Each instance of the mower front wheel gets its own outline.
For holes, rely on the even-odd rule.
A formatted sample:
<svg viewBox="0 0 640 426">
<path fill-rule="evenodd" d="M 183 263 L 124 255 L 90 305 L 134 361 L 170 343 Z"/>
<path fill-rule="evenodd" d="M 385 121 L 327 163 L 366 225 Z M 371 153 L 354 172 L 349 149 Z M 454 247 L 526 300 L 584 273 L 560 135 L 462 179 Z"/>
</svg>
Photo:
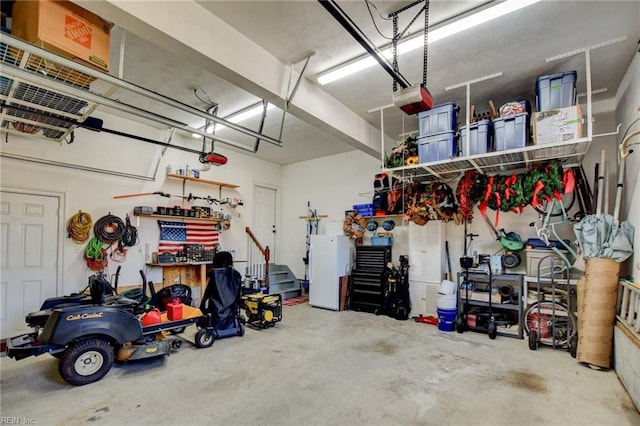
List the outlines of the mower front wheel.
<svg viewBox="0 0 640 426">
<path fill-rule="evenodd" d="M 62 353 L 58 368 L 60 376 L 71 385 L 80 386 L 98 381 L 106 375 L 111 368 L 114 362 L 114 350 L 111 344 L 107 340 L 99 338 L 90 338 L 73 343 Z"/>
<path fill-rule="evenodd" d="M 197 331 L 195 338 L 195 344 L 197 348 L 207 348 L 212 346 L 215 340 L 215 332 L 211 331 L 211 332 L 205 329 L 201 329 Z"/>
</svg>

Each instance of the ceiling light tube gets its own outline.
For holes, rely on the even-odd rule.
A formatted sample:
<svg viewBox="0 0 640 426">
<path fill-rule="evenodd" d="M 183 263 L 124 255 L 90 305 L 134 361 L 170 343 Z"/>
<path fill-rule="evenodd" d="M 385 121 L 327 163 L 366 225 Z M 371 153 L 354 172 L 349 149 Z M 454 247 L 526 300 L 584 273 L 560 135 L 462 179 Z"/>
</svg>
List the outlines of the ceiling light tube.
<svg viewBox="0 0 640 426">
<path fill-rule="evenodd" d="M 539 2 L 541 0 L 507 0 L 468 16 L 442 26 L 436 26 L 436 28 L 429 31 L 429 43 L 432 43 L 503 16 Z M 325 85 L 373 66 L 376 62 L 372 57 L 367 55 L 325 72 L 318 74 L 317 80 L 320 85 Z M 406 53 L 423 47 L 424 36 L 420 33 L 406 39 L 398 44 L 398 54 Z M 392 55 L 391 48 L 388 47 L 381 51 L 385 57 L 390 58 Z"/>
<path fill-rule="evenodd" d="M 238 123 L 260 114 L 261 114 L 264 108 L 262 102 L 258 102 L 260 103 L 255 104 L 224 117 L 225 120 L 234 123 Z M 209 128 L 205 133 L 213 134 L 214 130 L 218 131 L 228 127 L 222 124 L 215 124 Z M 268 102 L 266 110 L 268 111 L 274 108 L 274 105 Z M 195 138 L 199 138 L 202 136 L 195 133 L 191 135 Z M 204 127 L 199 128 L 204 131 Z"/>
</svg>

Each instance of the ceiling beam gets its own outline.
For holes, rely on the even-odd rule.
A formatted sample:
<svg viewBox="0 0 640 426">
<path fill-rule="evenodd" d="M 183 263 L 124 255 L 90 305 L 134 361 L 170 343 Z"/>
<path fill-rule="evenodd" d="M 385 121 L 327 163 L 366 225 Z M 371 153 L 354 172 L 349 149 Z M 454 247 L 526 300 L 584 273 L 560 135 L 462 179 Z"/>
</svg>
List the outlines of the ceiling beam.
<svg viewBox="0 0 640 426">
<path fill-rule="evenodd" d="M 286 82 L 289 76 L 288 66 L 222 20 L 194 1 L 165 2 L 115 1 L 111 0 L 101 1 L 82 0 L 75 3 L 129 31 L 166 49 L 171 53 L 176 53 L 180 59 L 186 58 L 204 67 L 210 72 L 248 92 L 283 109 L 286 101 Z M 286 110 L 291 114 L 345 142 L 351 146 L 377 158 L 380 156 L 380 131 L 354 112 L 328 94 L 317 85 L 304 78 L 300 82 L 296 97 Z M 282 144 L 286 150 L 286 138 Z"/>
</svg>

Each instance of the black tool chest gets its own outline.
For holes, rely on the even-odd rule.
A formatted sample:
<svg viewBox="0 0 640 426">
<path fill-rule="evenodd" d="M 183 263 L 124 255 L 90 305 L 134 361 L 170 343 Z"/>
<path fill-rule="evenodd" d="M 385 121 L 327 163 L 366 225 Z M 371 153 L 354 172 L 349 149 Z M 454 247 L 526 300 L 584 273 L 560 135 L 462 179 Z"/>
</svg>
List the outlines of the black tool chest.
<svg viewBox="0 0 640 426">
<path fill-rule="evenodd" d="M 356 265 L 352 272 L 352 283 L 349 309 L 368 312 L 374 312 L 381 307 L 382 298 L 384 271 L 386 264 L 391 261 L 391 246 L 358 246 L 356 249 Z"/>
</svg>

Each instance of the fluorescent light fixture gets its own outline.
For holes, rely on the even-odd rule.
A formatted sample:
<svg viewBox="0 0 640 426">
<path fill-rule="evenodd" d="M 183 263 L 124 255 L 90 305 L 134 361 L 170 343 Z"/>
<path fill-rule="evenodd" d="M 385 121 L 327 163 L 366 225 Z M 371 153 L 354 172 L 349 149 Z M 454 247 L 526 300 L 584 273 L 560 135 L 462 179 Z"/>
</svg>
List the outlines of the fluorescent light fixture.
<svg viewBox="0 0 640 426">
<path fill-rule="evenodd" d="M 238 123 L 244 121 L 257 115 L 261 114 L 264 108 L 262 102 L 260 102 L 247 108 L 231 114 L 224 118 L 226 120 L 233 123 Z M 222 124 L 215 123 L 215 124 L 210 125 L 208 130 L 206 130 L 206 133 L 213 134 L 214 130 L 218 131 L 228 127 Z M 267 112 L 275 107 L 272 103 L 267 103 Z M 195 133 L 191 135 L 195 138 L 201 138 L 202 136 Z M 200 129 L 204 130 L 204 126 Z"/>
<path fill-rule="evenodd" d="M 428 39 L 429 43 L 432 43 L 484 23 L 513 12 L 536 3 L 541 0 L 507 0 L 496 5 L 482 10 L 476 13 L 429 31 Z M 332 82 L 370 67 L 377 63 L 375 59 L 369 55 L 366 56 L 318 75 L 317 80 L 320 85 L 325 85 Z M 424 36 L 420 33 L 398 44 L 398 54 L 409 52 L 423 47 Z M 392 55 L 391 46 L 381 51 L 384 57 L 391 59 Z"/>
</svg>

